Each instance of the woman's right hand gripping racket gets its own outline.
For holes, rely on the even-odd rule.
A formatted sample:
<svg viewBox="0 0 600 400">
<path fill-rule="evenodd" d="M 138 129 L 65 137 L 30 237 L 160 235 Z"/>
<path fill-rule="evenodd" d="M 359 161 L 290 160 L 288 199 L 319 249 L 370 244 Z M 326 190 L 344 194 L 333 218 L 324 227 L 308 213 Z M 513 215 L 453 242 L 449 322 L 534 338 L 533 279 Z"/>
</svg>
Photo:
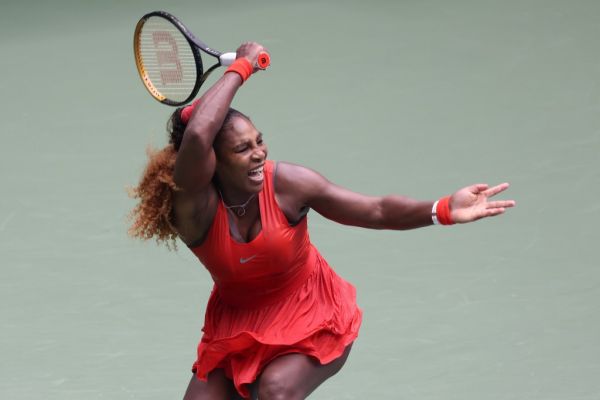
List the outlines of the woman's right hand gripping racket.
<svg viewBox="0 0 600 400">
<path fill-rule="evenodd" d="M 143 16 L 137 24 L 134 35 L 134 50 L 136 65 L 142 81 L 149 92 L 154 98 L 164 104 L 175 106 L 185 105 L 195 97 L 203 83 L 211 72 L 220 66 L 229 66 L 236 60 L 236 52 L 222 53 L 209 47 L 197 38 L 174 16 L 164 11 L 154 11 Z M 215 57 L 218 61 L 204 72 L 200 51 Z M 269 53 L 261 52 L 258 57 L 256 68 L 265 69 L 270 65 Z"/>
</svg>

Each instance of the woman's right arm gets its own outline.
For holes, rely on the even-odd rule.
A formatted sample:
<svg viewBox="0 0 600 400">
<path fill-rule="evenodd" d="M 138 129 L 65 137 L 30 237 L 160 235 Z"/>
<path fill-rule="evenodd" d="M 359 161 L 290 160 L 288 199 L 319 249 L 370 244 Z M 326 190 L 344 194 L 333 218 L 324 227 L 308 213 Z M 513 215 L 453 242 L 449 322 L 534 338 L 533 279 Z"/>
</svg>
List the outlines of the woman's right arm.
<svg viewBox="0 0 600 400">
<path fill-rule="evenodd" d="M 195 108 L 185 129 L 181 145 L 179 149 L 174 169 L 174 182 L 181 189 L 189 194 L 205 191 L 209 185 L 215 172 L 216 160 L 213 148 L 213 142 L 220 129 L 235 94 L 243 82 L 241 77 L 236 73 L 225 73 L 200 99 L 198 104 Z M 252 65 L 256 65 L 258 54 L 265 49 L 257 43 L 245 43 L 237 49 L 237 58 L 246 57 Z"/>
<path fill-rule="evenodd" d="M 215 170 L 216 160 L 213 148 L 213 142 L 220 129 L 235 94 L 242 83 L 241 77 L 234 73 L 226 73 L 201 97 L 199 103 L 195 108 L 185 129 L 181 145 L 178 152 L 174 170 L 174 182 L 181 189 L 190 194 L 195 192 L 204 191 L 211 181 Z"/>
</svg>

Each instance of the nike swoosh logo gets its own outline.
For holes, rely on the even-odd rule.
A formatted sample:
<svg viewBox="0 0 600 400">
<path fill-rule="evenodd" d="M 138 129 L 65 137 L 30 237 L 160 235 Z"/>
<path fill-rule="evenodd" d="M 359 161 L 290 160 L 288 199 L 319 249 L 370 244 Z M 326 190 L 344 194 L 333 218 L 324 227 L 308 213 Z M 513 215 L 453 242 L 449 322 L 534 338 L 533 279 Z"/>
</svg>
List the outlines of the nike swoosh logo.
<svg viewBox="0 0 600 400">
<path fill-rule="evenodd" d="M 258 255 L 255 255 L 251 256 L 247 258 L 240 257 L 240 263 L 243 264 L 244 264 L 250 261 L 256 257 Z"/>
</svg>

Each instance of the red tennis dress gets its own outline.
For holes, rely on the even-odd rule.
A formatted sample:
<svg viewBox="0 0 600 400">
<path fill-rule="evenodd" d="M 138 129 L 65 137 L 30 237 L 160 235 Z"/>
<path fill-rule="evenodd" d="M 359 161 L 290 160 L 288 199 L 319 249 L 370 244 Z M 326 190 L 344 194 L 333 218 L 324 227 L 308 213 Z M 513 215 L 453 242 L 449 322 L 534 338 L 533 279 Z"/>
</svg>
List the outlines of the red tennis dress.
<svg viewBox="0 0 600 400">
<path fill-rule="evenodd" d="M 291 226 L 275 200 L 274 191 L 274 162 L 267 161 L 264 168 L 264 185 L 258 196 L 262 229 L 258 236 L 249 243 L 239 243 L 230 236 L 229 221 L 226 209 L 221 200 L 207 236 L 201 245 L 191 249 L 209 271 L 215 283 L 207 306 L 202 338 L 198 346 L 197 359 L 192 369 L 199 379 L 205 380 L 212 370 L 222 368 L 243 397 L 249 398 L 248 384 L 254 382 L 265 366 L 276 357 L 290 353 L 301 353 L 314 357 L 323 365 L 341 356 L 346 347 L 356 339 L 362 318 L 362 311 L 357 307 L 355 288 L 335 274 L 310 241 L 307 228 L 307 218 L 303 218 L 297 225 Z"/>
</svg>

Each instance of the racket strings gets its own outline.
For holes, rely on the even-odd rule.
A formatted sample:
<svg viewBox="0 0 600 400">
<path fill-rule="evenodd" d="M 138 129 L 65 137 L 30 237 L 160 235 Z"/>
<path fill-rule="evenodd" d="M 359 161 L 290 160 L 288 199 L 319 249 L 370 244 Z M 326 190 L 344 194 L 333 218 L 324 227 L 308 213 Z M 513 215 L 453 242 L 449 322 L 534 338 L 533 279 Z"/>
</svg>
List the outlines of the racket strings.
<svg viewBox="0 0 600 400">
<path fill-rule="evenodd" d="M 198 76 L 197 71 L 196 56 L 185 36 L 171 23 L 163 18 L 157 17 L 150 17 L 145 22 L 140 32 L 138 40 L 140 61 L 140 65 L 143 70 L 144 82 L 150 91 L 156 90 L 162 96 L 176 102 L 183 102 L 188 98 L 194 89 Z"/>
</svg>

